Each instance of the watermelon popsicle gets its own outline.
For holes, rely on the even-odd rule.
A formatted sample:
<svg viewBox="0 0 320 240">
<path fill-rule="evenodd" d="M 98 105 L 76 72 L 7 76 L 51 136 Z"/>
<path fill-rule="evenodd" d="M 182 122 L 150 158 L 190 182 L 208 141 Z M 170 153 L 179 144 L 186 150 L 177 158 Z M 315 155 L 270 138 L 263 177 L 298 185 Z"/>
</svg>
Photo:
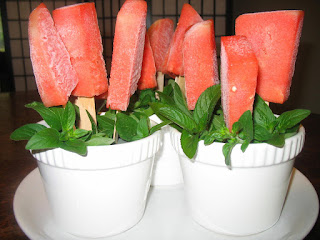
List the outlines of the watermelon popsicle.
<svg viewBox="0 0 320 240">
<path fill-rule="evenodd" d="M 108 85 L 105 63 L 102 54 L 103 49 L 101 37 L 98 25 L 96 10 L 94 3 L 80 3 L 56 9 L 53 12 L 53 17 L 56 28 L 69 53 L 71 58 L 71 62 L 75 69 L 79 78 L 79 82 L 72 94 L 78 97 L 76 104 L 79 106 L 81 118 L 80 128 L 91 129 L 91 124 L 86 112 L 87 109 L 94 119 L 96 116 L 94 102 L 94 96 L 99 95 L 107 91 Z"/>
<path fill-rule="evenodd" d="M 259 62 L 259 71 L 257 87 L 257 92 L 265 101 L 277 103 L 284 103 L 288 98 L 290 93 L 290 89 L 298 48 L 303 22 L 304 12 L 299 10 L 290 10 L 286 11 L 280 11 L 253 13 L 240 15 L 236 20 L 235 30 L 237 35 L 242 35 L 246 36 L 251 44 Z"/>
<path fill-rule="evenodd" d="M 153 88 L 157 87 L 156 72 L 155 62 L 154 59 L 153 54 L 148 35 L 146 33 L 145 35 L 145 43 L 143 57 L 141 73 L 141 76 L 138 83 L 138 88 L 139 90 L 143 90 L 149 88 Z"/>
<path fill-rule="evenodd" d="M 175 31 L 171 42 L 165 58 L 164 69 L 165 67 L 165 73 L 176 77 L 176 81 L 180 87 L 183 93 L 185 86 L 183 75 L 184 77 L 183 56 L 182 49 L 184 37 L 186 32 L 190 27 L 196 23 L 203 21 L 199 14 L 194 10 L 190 4 L 184 4 L 182 8 L 178 24 Z"/>
<path fill-rule="evenodd" d="M 54 23 L 49 11 L 45 5 L 42 3 L 30 13 L 28 29 L 30 50 L 30 56 L 38 90 L 43 103 L 47 107 L 62 105 L 66 104 L 71 93 L 77 84 L 78 82 L 78 77 L 71 63 L 69 54 L 55 28 Z"/>
<path fill-rule="evenodd" d="M 146 27 L 147 5 L 145 1 L 137 1 L 127 0 L 122 6 L 117 16 L 114 38 L 112 60 L 107 103 L 107 107 L 112 108 L 110 109 L 125 111 L 128 107 L 131 95 L 136 91 L 138 82 L 140 78 L 142 65 Z"/>
<path fill-rule="evenodd" d="M 238 121 L 241 115 L 248 110 L 252 111 L 257 82 L 258 70 L 258 62 L 250 43 L 245 36 L 230 36 L 226 37 L 221 37 L 221 98 L 225 121 L 228 128 L 231 131 L 234 122 Z"/>
<path fill-rule="evenodd" d="M 174 24 L 172 20 L 167 18 L 165 19 L 160 19 L 154 22 L 150 27 L 147 32 L 148 36 L 150 40 L 150 44 L 152 49 L 156 68 L 157 72 L 157 81 L 158 89 L 159 91 L 163 91 L 164 83 L 164 66 L 165 57 L 169 47 L 174 31 Z"/>
<path fill-rule="evenodd" d="M 195 24 L 186 32 L 183 44 L 183 59 L 185 83 L 185 89 L 187 102 L 189 110 L 193 110 L 199 97 L 204 90 L 211 86 L 219 83 L 215 38 L 214 29 L 214 25 L 212 20 L 209 20 L 201 22 Z"/>
</svg>

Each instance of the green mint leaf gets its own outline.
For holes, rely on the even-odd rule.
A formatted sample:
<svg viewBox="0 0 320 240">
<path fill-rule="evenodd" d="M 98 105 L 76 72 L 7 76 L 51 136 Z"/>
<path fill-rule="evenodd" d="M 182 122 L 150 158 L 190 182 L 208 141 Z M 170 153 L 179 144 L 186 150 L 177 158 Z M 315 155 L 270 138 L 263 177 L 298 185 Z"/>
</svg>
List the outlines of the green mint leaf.
<svg viewBox="0 0 320 240">
<path fill-rule="evenodd" d="M 197 101 L 195 108 L 193 112 L 193 116 L 196 123 L 199 124 L 199 128 L 201 131 L 205 129 L 208 123 L 212 116 L 216 104 L 220 98 L 221 94 L 221 86 L 219 85 L 215 85 L 206 89 L 200 96 Z"/>
<path fill-rule="evenodd" d="M 222 138 L 222 134 L 219 132 L 214 131 L 212 132 L 207 133 L 207 134 L 204 138 L 204 143 L 205 145 L 209 145 L 213 143 L 215 140 L 220 139 Z"/>
<path fill-rule="evenodd" d="M 51 128 L 47 128 L 40 131 L 33 135 L 26 145 L 26 149 L 29 150 L 49 149 L 55 148 L 59 147 L 59 132 L 55 129 Z"/>
<path fill-rule="evenodd" d="M 298 109 L 294 110 L 293 110 L 282 113 L 277 119 L 277 121 L 278 125 L 276 127 L 280 133 L 283 133 L 287 130 L 285 129 L 291 128 L 298 124 L 304 119 L 310 115 L 310 110 Z"/>
<path fill-rule="evenodd" d="M 261 125 L 256 125 L 258 124 L 254 125 L 254 139 L 259 141 L 262 142 L 266 141 L 272 138 L 273 135 L 263 126 Z"/>
<path fill-rule="evenodd" d="M 87 148 L 86 144 L 83 140 L 77 139 L 72 139 L 74 140 L 69 140 L 64 142 L 60 142 L 60 146 L 59 147 L 65 150 L 76 153 L 83 156 L 87 154 Z"/>
<path fill-rule="evenodd" d="M 149 136 L 149 126 L 148 121 L 146 117 L 142 117 L 139 121 L 137 127 L 137 136 L 141 137 L 139 138 L 144 138 L 148 136 Z"/>
<path fill-rule="evenodd" d="M 267 143 L 276 147 L 282 148 L 284 146 L 285 142 L 285 135 L 283 134 L 274 134 L 271 139 L 267 141 Z"/>
<path fill-rule="evenodd" d="M 72 129 L 74 129 L 73 128 L 75 124 L 76 116 L 75 110 L 73 104 L 70 102 L 68 102 L 64 110 L 62 117 L 62 127 L 63 131 L 67 131 L 66 132 Z"/>
<path fill-rule="evenodd" d="M 222 128 L 226 127 L 226 125 L 224 119 L 223 111 L 218 109 L 217 114 L 213 115 L 212 121 L 210 125 L 209 130 L 210 132 L 216 130 L 222 129 Z"/>
<path fill-rule="evenodd" d="M 109 117 L 104 115 L 102 116 L 98 115 L 97 118 L 99 132 L 105 132 L 108 137 L 112 137 L 113 135 L 114 127 L 115 123 L 114 119 L 110 119 Z"/>
<path fill-rule="evenodd" d="M 191 118 L 192 118 L 192 114 L 191 113 L 188 109 L 186 101 L 178 84 L 176 82 L 174 85 L 174 101 L 177 108 L 181 110 L 184 114 Z"/>
<path fill-rule="evenodd" d="M 231 167 L 231 154 L 234 147 L 236 146 L 237 142 L 229 142 L 225 144 L 224 145 L 222 150 L 223 152 L 223 154 L 225 158 L 225 163 L 230 169 Z"/>
<path fill-rule="evenodd" d="M 197 131 L 198 127 L 196 123 L 193 119 L 193 118 L 183 112 L 179 109 L 177 107 L 161 103 L 157 102 L 159 103 L 150 103 L 150 105 L 155 113 L 159 116 L 160 115 L 161 115 L 170 120 L 181 127 L 184 128 L 190 132 L 194 132 Z"/>
<path fill-rule="evenodd" d="M 268 129 L 268 127 L 276 118 L 269 107 L 263 99 L 257 94 L 256 93 L 255 101 L 254 105 L 253 118 L 254 123 L 263 126 Z"/>
<path fill-rule="evenodd" d="M 199 134 L 193 135 L 184 129 L 183 130 L 181 136 L 181 145 L 184 152 L 189 159 L 192 159 L 196 153 L 198 146 L 199 138 Z"/>
<path fill-rule="evenodd" d="M 167 95 L 168 96 L 173 96 L 173 91 L 175 83 L 176 82 L 172 79 L 170 79 L 167 84 L 164 88 L 163 90 L 163 94 Z"/>
<path fill-rule="evenodd" d="M 226 127 L 222 127 L 221 129 L 209 132 L 205 138 L 205 142 L 204 140 L 205 145 L 209 145 L 213 143 L 214 141 L 223 142 L 232 138 L 232 134 L 230 133 L 228 128 L 225 126 Z"/>
<path fill-rule="evenodd" d="M 27 108 L 31 108 L 38 112 L 44 120 L 50 127 L 55 129 L 58 131 L 62 130 L 61 119 L 63 111 L 63 108 L 53 107 L 45 107 L 42 103 L 36 102 L 34 102 L 26 105 Z"/>
<path fill-rule="evenodd" d="M 242 114 L 238 121 L 241 125 L 242 127 L 242 131 L 244 138 L 244 140 L 248 141 L 250 143 L 253 139 L 253 122 L 251 112 L 252 111 L 248 110 Z"/>
<path fill-rule="evenodd" d="M 139 98 L 141 103 L 141 107 L 148 107 L 149 102 L 156 102 L 155 93 L 155 91 L 151 89 L 144 89 L 146 90 L 141 90 L 139 96 Z"/>
<path fill-rule="evenodd" d="M 151 135 L 155 132 L 159 130 L 163 127 L 173 122 L 169 120 L 164 120 L 166 121 L 162 121 L 161 123 L 154 126 L 150 129 L 150 135 Z"/>
<path fill-rule="evenodd" d="M 88 116 L 91 123 L 92 130 L 92 134 L 96 134 L 98 131 L 97 125 L 96 124 L 93 118 L 90 113 L 86 110 L 86 112 Z"/>
<path fill-rule="evenodd" d="M 116 111 L 114 110 L 110 110 L 112 109 L 108 110 L 107 113 L 106 111 L 104 115 L 100 115 L 103 116 L 111 120 L 115 121 L 116 117 Z"/>
<path fill-rule="evenodd" d="M 81 138 L 90 134 L 92 132 L 87 130 L 81 129 L 77 129 L 72 132 L 72 137 L 76 139 Z"/>
<path fill-rule="evenodd" d="M 149 117 L 154 114 L 154 113 L 151 107 L 147 107 L 149 108 L 139 108 L 134 110 L 134 111 L 142 114 L 146 116 L 147 117 Z"/>
<path fill-rule="evenodd" d="M 35 134 L 40 131 L 44 129 L 46 129 L 46 127 L 40 124 L 27 124 L 17 129 L 10 135 L 10 139 L 16 141 L 24 140 L 28 140 Z"/>
<path fill-rule="evenodd" d="M 170 105 L 175 105 L 175 103 L 172 97 L 168 95 L 167 95 L 163 92 L 157 92 L 160 98 L 160 102 Z"/>
<path fill-rule="evenodd" d="M 133 138 L 137 135 L 137 131 L 138 123 L 135 119 L 123 113 L 119 112 L 117 115 L 116 124 L 116 129 L 119 135 L 119 137 L 126 141 L 133 141 Z"/>
<path fill-rule="evenodd" d="M 62 131 L 59 136 L 59 141 L 66 141 L 70 139 L 70 132 L 72 131 L 68 132 Z"/>
<path fill-rule="evenodd" d="M 98 136 L 100 137 L 94 137 L 94 135 L 91 139 L 85 142 L 87 146 L 100 146 L 109 145 L 113 143 L 115 141 L 111 138 L 105 137 Z"/>
<path fill-rule="evenodd" d="M 250 143 L 250 142 L 246 140 L 241 144 L 241 148 L 242 152 L 246 152 L 245 151 L 249 145 Z"/>
<path fill-rule="evenodd" d="M 239 122 L 234 122 L 232 127 L 232 131 L 233 133 L 237 133 L 241 131 L 243 128 L 242 122 L 238 121 Z"/>
</svg>

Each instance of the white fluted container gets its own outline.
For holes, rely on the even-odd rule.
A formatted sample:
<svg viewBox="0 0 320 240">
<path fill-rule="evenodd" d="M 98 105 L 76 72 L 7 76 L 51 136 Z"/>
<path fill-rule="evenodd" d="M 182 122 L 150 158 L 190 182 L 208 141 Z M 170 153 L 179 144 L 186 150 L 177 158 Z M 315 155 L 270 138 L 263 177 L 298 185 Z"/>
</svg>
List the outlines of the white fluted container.
<svg viewBox="0 0 320 240">
<path fill-rule="evenodd" d="M 156 153 L 154 166 L 152 179 L 151 186 L 166 186 L 183 184 L 183 178 L 179 158 L 177 153 L 174 149 L 172 145 L 170 136 L 173 129 L 175 129 L 168 125 L 161 128 L 161 132 L 163 140 L 162 148 Z M 161 123 L 161 120 L 155 115 L 151 115 L 150 119 L 157 123 Z"/>
<path fill-rule="evenodd" d="M 161 135 L 159 131 L 146 138 L 137 141 L 107 146 L 96 146 L 88 147 L 88 153 L 86 157 L 60 149 L 49 150 L 35 153 L 32 154 L 37 160 L 47 196 L 53 215 L 54 220 L 56 224 L 61 230 L 77 236 L 94 238 L 114 235 L 122 232 L 134 226 L 142 217 L 145 209 L 146 199 L 150 185 L 155 153 L 160 149 L 161 141 Z"/>
<path fill-rule="evenodd" d="M 180 144 L 180 138 L 181 134 L 177 131 L 172 132 L 171 136 L 174 147 L 179 154 L 184 178 L 186 196 L 189 209 L 194 220 L 207 229 L 223 234 L 240 236 L 249 235 L 261 232 L 273 226 L 279 219 L 285 200 L 295 158 L 301 151 L 304 143 L 305 135 L 304 127 L 300 127 L 299 132 L 294 136 L 287 139 L 283 148 L 279 148 L 263 143 L 250 144 L 246 151 L 243 154 L 238 144 L 233 150 L 231 156 L 232 170 L 228 169 L 225 164 L 225 160 L 222 151 L 223 143 L 214 143 L 208 146 L 204 145 L 203 141 L 200 142 L 197 153 L 192 161 L 185 156 Z"/>
</svg>

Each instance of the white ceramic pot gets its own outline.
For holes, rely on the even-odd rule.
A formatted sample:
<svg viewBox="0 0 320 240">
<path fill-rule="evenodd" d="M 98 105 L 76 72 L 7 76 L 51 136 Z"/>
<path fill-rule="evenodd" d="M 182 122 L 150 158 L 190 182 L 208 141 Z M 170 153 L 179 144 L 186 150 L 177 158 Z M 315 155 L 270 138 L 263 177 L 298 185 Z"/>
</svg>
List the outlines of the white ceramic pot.
<svg viewBox="0 0 320 240">
<path fill-rule="evenodd" d="M 168 125 L 161 128 L 161 132 L 163 140 L 162 148 L 156 153 L 152 179 L 151 186 L 165 186 L 183 184 L 183 178 L 179 158 L 177 153 L 174 149 L 172 145 L 170 136 L 172 130 L 175 129 Z M 157 123 L 161 123 L 161 120 L 155 115 L 151 115 L 150 119 Z"/>
<path fill-rule="evenodd" d="M 94 238 L 113 235 L 120 233 L 134 226 L 142 218 L 145 208 L 147 194 L 150 186 L 154 157 L 161 144 L 161 134 L 159 131 L 146 138 L 137 141 L 107 146 L 102 146 L 88 147 L 88 153 L 86 157 L 60 149 L 48 150 L 32 154 L 38 161 L 38 165 L 42 178 L 55 223 L 61 230 L 77 236 Z"/>
<path fill-rule="evenodd" d="M 299 132 L 294 136 L 287 139 L 283 148 L 279 148 L 263 143 L 250 144 L 246 151 L 243 154 L 238 144 L 233 150 L 231 156 L 232 170 L 228 169 L 225 164 L 225 160 L 222 151 L 223 143 L 214 143 L 205 147 L 203 141 L 200 142 L 197 153 L 192 161 L 186 157 L 182 150 L 180 143 L 180 138 L 181 134 L 177 131 L 173 131 L 171 136 L 174 147 L 179 154 L 185 183 L 185 191 L 189 209 L 194 220 L 199 224 L 212 231 L 229 235 L 235 235 L 240 236 L 249 235 L 261 232 L 273 226 L 279 219 L 285 200 L 290 180 L 295 157 L 301 152 L 304 143 L 305 135 L 304 127 L 300 127 Z"/>
</svg>

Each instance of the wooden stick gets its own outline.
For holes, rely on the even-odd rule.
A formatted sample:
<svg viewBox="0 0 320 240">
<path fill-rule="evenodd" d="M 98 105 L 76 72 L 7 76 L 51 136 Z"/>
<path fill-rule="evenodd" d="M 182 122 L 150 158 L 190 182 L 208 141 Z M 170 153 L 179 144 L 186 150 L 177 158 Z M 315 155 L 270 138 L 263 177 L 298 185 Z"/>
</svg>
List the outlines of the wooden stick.
<svg viewBox="0 0 320 240">
<path fill-rule="evenodd" d="M 88 130 L 92 130 L 92 126 L 89 118 L 86 111 L 88 111 L 96 123 L 96 119 L 95 102 L 94 97 L 78 97 L 75 102 L 75 104 L 79 107 L 80 113 L 80 119 L 79 128 L 81 129 Z"/>
<path fill-rule="evenodd" d="M 113 139 L 116 145 L 117 142 L 118 144 L 118 140 L 119 136 L 117 131 L 116 130 L 116 118 L 115 120 L 114 128 L 113 135 Z M 116 113 L 117 115 L 119 111 L 116 111 Z"/>
<path fill-rule="evenodd" d="M 161 72 L 157 72 L 157 90 L 161 92 L 163 92 L 164 86 L 164 74 Z"/>
<path fill-rule="evenodd" d="M 179 86 L 180 87 L 183 94 L 184 96 L 185 94 L 185 78 L 182 76 L 177 76 L 176 78 L 175 76 L 175 81 Z"/>
</svg>

